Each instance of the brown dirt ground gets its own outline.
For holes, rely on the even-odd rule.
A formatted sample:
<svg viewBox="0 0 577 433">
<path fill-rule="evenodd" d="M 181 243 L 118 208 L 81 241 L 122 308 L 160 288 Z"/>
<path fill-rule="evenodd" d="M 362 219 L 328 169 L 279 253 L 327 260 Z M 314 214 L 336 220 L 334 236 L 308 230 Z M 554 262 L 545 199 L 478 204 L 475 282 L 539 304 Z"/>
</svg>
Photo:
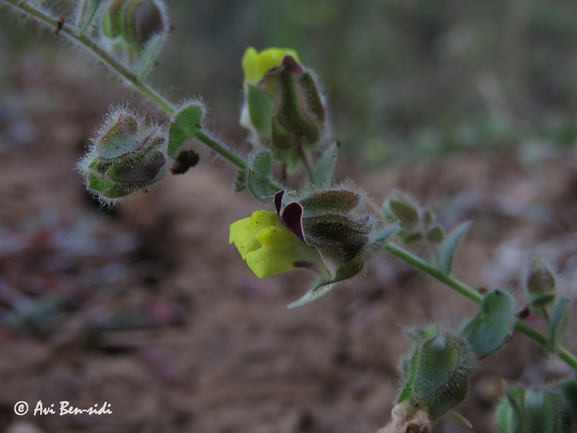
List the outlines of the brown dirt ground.
<svg viewBox="0 0 577 433">
<path fill-rule="evenodd" d="M 302 294 L 309 275 L 290 273 L 257 280 L 227 241 L 228 224 L 260 207 L 247 196 L 231 193 L 231 172 L 205 153 L 201 164 L 185 175 L 170 178 L 148 194 L 141 194 L 109 213 L 90 202 L 73 167 L 110 101 L 119 101 L 117 86 L 93 78 L 99 74 L 70 60 L 65 70 L 33 53 L 13 63 L 7 75 L 10 85 L 0 102 L 0 430 L 15 433 L 33 432 L 156 433 L 191 432 L 372 433 L 387 422 L 397 388 L 398 357 L 408 349 L 402 329 L 434 321 L 448 327 L 457 326 L 475 306 L 384 254 L 373 260 L 366 277 L 300 309 L 288 310 L 284 307 Z M 515 292 L 523 263 L 532 251 L 539 251 L 553 262 L 565 282 L 564 291 L 575 291 L 577 279 L 576 213 L 577 209 L 577 157 L 535 146 L 522 154 L 507 149 L 497 154 L 465 154 L 381 174 L 359 175 L 356 167 L 343 167 L 341 176 L 352 176 L 379 201 L 393 188 L 401 188 L 439 211 L 441 220 L 450 227 L 469 218 L 475 222 L 458 260 L 456 274 L 474 286 L 512 288 Z M 530 383 L 566 374 L 566 367 L 550 359 L 523 336 L 517 336 L 498 354 L 482 361 L 471 382 L 471 394 L 462 410 L 480 432 L 493 432 L 491 413 L 499 396 L 500 378 Z M 80 408 L 110 402 L 113 415 L 96 416 L 15 416 L 13 406 L 19 400 L 27 401 L 32 409 L 40 399 L 46 407 L 65 400 Z M 437 431 L 465 433 L 465 429 L 445 422 Z M 15 310 L 32 311 L 27 322 L 18 321 Z M 566 342 L 575 349 L 575 339 Z"/>
</svg>

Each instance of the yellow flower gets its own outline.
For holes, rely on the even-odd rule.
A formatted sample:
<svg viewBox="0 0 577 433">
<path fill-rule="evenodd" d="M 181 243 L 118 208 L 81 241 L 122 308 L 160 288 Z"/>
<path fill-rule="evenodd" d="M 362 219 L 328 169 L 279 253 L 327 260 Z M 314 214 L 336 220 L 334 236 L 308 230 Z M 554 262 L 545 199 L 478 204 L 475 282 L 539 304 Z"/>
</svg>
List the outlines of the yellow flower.
<svg viewBox="0 0 577 433">
<path fill-rule="evenodd" d="M 254 47 L 248 47 L 245 52 L 242 59 L 242 65 L 244 72 L 245 81 L 255 84 L 259 82 L 269 71 L 280 66 L 281 66 L 283 58 L 287 54 L 293 57 L 297 62 L 299 61 L 298 54 L 293 49 L 269 48 L 258 53 Z"/>
<path fill-rule="evenodd" d="M 245 218 L 230 225 L 230 232 L 229 243 L 234 243 L 242 257 L 257 277 L 262 278 L 271 275 L 299 268 L 303 268 L 322 273 L 326 273 L 326 269 L 322 260 L 315 250 L 307 245 L 294 234 L 282 225 L 276 212 L 264 210 L 254 211 L 251 217 Z"/>
</svg>

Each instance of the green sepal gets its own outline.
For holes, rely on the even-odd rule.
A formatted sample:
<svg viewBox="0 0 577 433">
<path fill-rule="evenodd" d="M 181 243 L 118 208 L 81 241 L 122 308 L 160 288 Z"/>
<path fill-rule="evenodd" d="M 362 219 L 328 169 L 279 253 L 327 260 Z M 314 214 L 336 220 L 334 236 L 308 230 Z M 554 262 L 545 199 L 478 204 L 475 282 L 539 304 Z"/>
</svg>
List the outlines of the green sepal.
<svg viewBox="0 0 577 433">
<path fill-rule="evenodd" d="M 338 282 L 351 278 L 359 274 L 362 270 L 364 266 L 363 262 L 358 259 L 354 259 L 344 264 L 337 270 L 335 277 L 331 280 L 327 280 L 322 278 L 317 279 L 311 286 L 305 295 L 296 301 L 286 307 L 290 309 L 305 305 L 319 298 L 333 290 Z"/>
<path fill-rule="evenodd" d="M 527 416 L 527 433 L 562 433 L 559 431 L 555 430 L 555 418 L 557 414 L 555 409 L 554 409 L 552 400 L 549 395 L 542 391 L 532 391 L 530 390 L 525 393 L 525 409 Z"/>
<path fill-rule="evenodd" d="M 432 223 L 434 219 L 434 215 L 432 211 L 429 209 L 424 209 L 422 213 L 422 218 L 421 218 L 425 227 L 428 227 Z"/>
<path fill-rule="evenodd" d="M 306 104 L 311 114 L 313 114 L 316 118 L 316 120 L 322 123 L 325 119 L 325 110 L 319 93 L 315 82 L 313 76 L 308 72 L 306 72 L 300 77 L 299 82 L 300 86 L 305 96 Z"/>
<path fill-rule="evenodd" d="M 105 10 L 102 21 L 102 30 L 105 35 L 110 38 L 113 39 L 117 38 L 123 35 L 124 31 L 124 26 L 123 13 L 125 0 L 113 0 Z"/>
<path fill-rule="evenodd" d="M 451 334 L 440 333 L 434 326 L 409 334 L 412 347 L 412 353 L 403 359 L 402 365 L 403 377 L 403 385 L 397 400 L 397 404 L 405 401 L 416 407 L 426 407 L 431 419 L 436 420 L 459 405 L 466 396 L 468 384 L 468 378 L 473 367 L 473 361 L 466 343 L 456 336 Z"/>
<path fill-rule="evenodd" d="M 472 319 L 466 322 L 461 330 L 461 334 L 473 352 L 479 357 L 484 357 L 496 351 L 502 346 L 513 331 L 515 323 L 515 301 L 512 295 L 507 291 L 497 289 L 484 295 L 481 306 L 481 311 Z"/>
<path fill-rule="evenodd" d="M 103 197 L 107 199 L 115 199 L 125 197 L 142 188 L 135 189 L 135 187 L 127 184 L 114 183 L 111 187 L 107 189 L 99 194 Z"/>
<path fill-rule="evenodd" d="M 131 56 L 130 69 L 132 73 L 139 77 L 147 73 L 154 64 L 160 50 L 164 41 L 163 35 L 157 35 L 144 44 L 139 46 L 128 46 L 127 50 L 132 53 Z"/>
<path fill-rule="evenodd" d="M 462 242 L 470 226 L 470 222 L 464 222 L 458 226 L 446 236 L 444 241 L 439 250 L 439 269 L 447 275 L 451 274 L 454 259 L 454 255 L 457 249 Z"/>
<path fill-rule="evenodd" d="M 403 229 L 412 229 L 419 223 L 419 211 L 417 207 L 413 205 L 410 201 L 399 195 L 395 196 L 387 201 L 388 207 L 395 218 L 399 221 L 400 225 Z"/>
<path fill-rule="evenodd" d="M 338 145 L 335 141 L 326 147 L 317 161 L 313 170 L 313 184 L 320 188 L 328 186 L 331 183 L 336 165 L 338 154 Z"/>
<path fill-rule="evenodd" d="M 92 172 L 88 174 L 87 183 L 87 187 L 92 190 L 102 193 L 111 188 L 114 184 L 114 182 L 103 177 L 98 175 L 97 173 Z"/>
<path fill-rule="evenodd" d="M 401 237 L 402 241 L 407 245 L 411 245 L 416 244 L 422 241 L 423 239 L 423 235 L 419 232 L 416 232 L 412 233 L 408 233 L 404 236 Z"/>
<path fill-rule="evenodd" d="M 550 293 L 554 291 L 556 286 L 556 279 L 553 271 L 548 263 L 538 256 L 534 256 L 529 263 L 527 271 L 526 270 L 525 288 L 531 297 L 535 297 L 546 293 Z"/>
<path fill-rule="evenodd" d="M 551 352 L 557 353 L 558 349 L 562 342 L 562 339 L 567 329 L 569 322 L 571 311 L 571 306 L 570 299 L 564 296 L 558 300 L 552 313 L 548 325 L 548 347 Z"/>
<path fill-rule="evenodd" d="M 412 348 L 412 353 L 406 356 L 401 359 L 401 370 L 403 374 L 403 385 L 395 403 L 400 403 L 408 399 L 412 396 L 412 389 L 419 364 L 421 351 L 422 351 L 422 344 L 426 341 L 433 338 L 438 335 L 438 329 L 434 326 L 430 326 L 424 329 L 416 330 L 407 333 L 407 338 L 408 338 Z"/>
<path fill-rule="evenodd" d="M 298 202 L 302 205 L 306 216 L 330 213 L 334 212 L 339 213 L 346 213 L 351 211 L 359 205 L 361 200 L 361 196 L 354 192 L 346 190 L 329 190 L 314 194 Z"/>
<path fill-rule="evenodd" d="M 438 338 L 433 342 L 428 342 L 424 347 L 421 356 L 421 364 L 416 377 L 413 396 L 421 406 L 428 407 L 428 412 L 432 420 L 436 420 L 448 411 L 459 405 L 467 395 L 468 378 L 473 366 L 466 343 L 454 336 L 448 335 L 443 338 Z"/>
<path fill-rule="evenodd" d="M 103 0 L 82 0 L 78 6 L 76 26 L 78 30 L 78 33 L 82 34 L 91 24 L 97 10 L 101 3 L 103 3 Z"/>
<path fill-rule="evenodd" d="M 270 153 L 266 150 L 262 150 L 254 155 L 250 162 L 250 166 L 247 172 L 247 186 L 254 196 L 259 200 L 263 202 L 269 202 L 270 200 L 271 191 L 268 183 L 271 170 L 271 158 Z"/>
<path fill-rule="evenodd" d="M 557 384 L 554 388 L 562 397 L 564 401 L 564 405 L 567 411 L 568 415 L 573 423 L 577 424 L 577 375 L 574 375 L 573 377 Z"/>
<path fill-rule="evenodd" d="M 326 214 L 317 216 L 308 216 L 302 220 L 303 229 L 306 234 L 306 242 L 310 245 L 316 247 L 323 254 L 336 255 L 341 262 L 347 262 L 355 257 L 361 251 L 368 241 L 368 236 L 371 226 L 369 225 L 362 226 L 348 217 L 336 214 Z"/>
<path fill-rule="evenodd" d="M 270 139 L 272 138 L 272 119 L 274 107 L 274 100 L 270 95 L 251 84 L 247 83 L 246 85 L 247 99 L 251 121 L 258 134 L 259 138 Z"/>
<path fill-rule="evenodd" d="M 428 231 L 427 236 L 427 241 L 434 244 L 438 244 L 442 242 L 444 237 L 444 233 L 441 227 L 437 226 L 435 226 Z"/>
<path fill-rule="evenodd" d="M 175 158 L 179 152 L 183 144 L 189 139 L 194 138 L 204 115 L 204 109 L 202 105 L 197 103 L 190 103 L 180 109 L 172 118 L 169 128 L 169 140 L 167 153 L 170 158 Z"/>
<path fill-rule="evenodd" d="M 158 6 L 154 0 L 129 0 L 126 5 L 124 13 L 125 21 L 125 31 L 124 38 L 128 43 L 141 46 L 150 40 L 156 35 L 160 33 L 164 30 L 164 24 L 162 14 Z"/>
<path fill-rule="evenodd" d="M 124 114 L 119 117 L 117 121 L 101 138 L 95 147 L 95 153 L 98 158 L 106 160 L 112 160 L 129 155 L 142 149 L 145 143 L 134 139 L 138 129 L 138 124 L 136 120 L 133 116 Z"/>
<path fill-rule="evenodd" d="M 508 388 L 505 397 L 503 397 L 495 413 L 495 420 L 497 425 L 498 433 L 526 433 L 527 425 L 527 418 L 524 405 L 525 391 L 523 388 Z"/>
<path fill-rule="evenodd" d="M 281 100 L 277 116 L 279 121 L 284 125 L 287 130 L 291 131 L 293 135 L 302 137 L 310 143 L 316 143 L 320 137 L 320 131 L 312 121 L 303 112 L 303 108 L 300 101 L 298 88 L 295 82 L 295 78 L 290 73 L 281 73 L 278 81 L 280 88 L 280 95 Z"/>
<path fill-rule="evenodd" d="M 135 185 L 148 185 L 157 181 L 163 176 L 166 160 L 163 154 L 158 151 L 152 151 L 142 158 L 135 160 L 128 160 L 116 163 L 109 168 L 105 174 L 106 178 L 116 182 L 128 183 Z"/>
<path fill-rule="evenodd" d="M 285 127 L 280 124 L 276 118 L 273 118 L 272 123 L 272 139 L 273 147 L 278 150 L 282 151 L 286 151 L 294 148 L 296 143 L 295 138 Z M 286 159 L 279 156 L 281 154 L 274 154 L 280 157 L 278 159 Z"/>
</svg>

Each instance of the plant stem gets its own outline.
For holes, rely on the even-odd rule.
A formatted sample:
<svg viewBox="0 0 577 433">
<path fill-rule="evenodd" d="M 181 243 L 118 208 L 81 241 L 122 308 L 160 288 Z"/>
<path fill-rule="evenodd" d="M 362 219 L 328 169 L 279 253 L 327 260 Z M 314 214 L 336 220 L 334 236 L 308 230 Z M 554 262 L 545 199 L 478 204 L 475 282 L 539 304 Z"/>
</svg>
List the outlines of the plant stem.
<svg viewBox="0 0 577 433">
<path fill-rule="evenodd" d="M 200 129 L 197 129 L 195 137 L 216 153 L 228 160 L 242 170 L 245 170 L 249 167 L 246 161 L 231 151 L 224 145 L 217 142 L 212 136 Z M 277 183 L 274 180 L 268 179 L 268 186 L 275 192 L 286 189 L 286 187 Z"/>
<path fill-rule="evenodd" d="M 77 42 L 83 46 L 103 63 L 112 69 L 145 97 L 147 98 L 169 117 L 173 116 L 176 112 L 175 106 L 169 101 L 159 94 L 156 90 L 146 83 L 138 76 L 132 73 L 87 36 L 82 33 L 78 33 L 68 25 L 64 24 L 59 31 Z M 246 161 L 231 151 L 227 146 L 213 138 L 203 133 L 197 134 L 197 138 L 211 149 L 240 169 L 246 169 L 247 165 Z M 21 0 L 0 0 L 9 6 L 26 13 L 43 23 L 55 29 L 57 26 L 57 20 L 51 17 L 39 9 Z M 271 186 L 274 184 L 274 188 L 282 189 L 282 186 L 276 185 L 271 181 Z"/>
<path fill-rule="evenodd" d="M 409 251 L 392 243 L 387 243 L 385 249 L 389 252 L 418 269 L 422 272 L 445 284 L 454 290 L 480 305 L 484 296 L 472 288 L 447 275 L 438 269 L 432 266 Z"/>
<path fill-rule="evenodd" d="M 456 291 L 471 300 L 480 305 L 483 299 L 483 295 L 467 285 L 435 268 L 425 261 L 407 250 L 389 241 L 384 247 L 388 252 L 413 266 L 419 270 Z M 515 325 L 516 330 L 521 332 L 542 346 L 547 347 L 548 343 L 548 338 L 544 335 L 526 323 L 517 318 Z M 564 347 L 560 346 L 557 352 L 558 357 L 571 367 L 577 373 L 577 357 Z"/>
</svg>

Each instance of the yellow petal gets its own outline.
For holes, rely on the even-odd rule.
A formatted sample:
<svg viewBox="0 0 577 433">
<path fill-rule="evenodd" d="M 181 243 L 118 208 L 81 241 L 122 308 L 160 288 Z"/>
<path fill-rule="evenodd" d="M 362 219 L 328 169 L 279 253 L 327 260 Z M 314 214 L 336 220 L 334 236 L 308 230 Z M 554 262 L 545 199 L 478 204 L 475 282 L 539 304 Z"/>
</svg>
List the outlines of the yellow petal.
<svg viewBox="0 0 577 433">
<path fill-rule="evenodd" d="M 292 56 L 298 63 L 299 57 L 295 50 L 283 48 L 269 48 L 264 50 L 259 53 L 252 47 L 248 47 L 244 54 L 241 62 L 243 67 L 245 80 L 252 83 L 256 83 L 262 79 L 269 71 L 280 66 L 281 66 L 283 57 L 287 54 Z"/>
<path fill-rule="evenodd" d="M 241 62 L 244 73 L 244 77 L 246 81 L 254 83 L 258 82 L 263 76 L 259 74 L 257 64 L 258 53 L 254 47 L 248 47 L 245 52 L 242 58 Z"/>
<path fill-rule="evenodd" d="M 301 242 L 299 238 L 287 229 L 284 227 L 270 226 L 262 229 L 256 234 L 256 238 L 263 246 L 272 247 L 277 247 L 288 246 L 292 244 Z"/>
<path fill-rule="evenodd" d="M 250 218 L 245 218 L 237 221 L 231 224 L 230 226 L 229 243 L 232 243 L 239 233 L 248 228 L 251 228 L 251 218 L 249 217 Z"/>
<path fill-rule="evenodd" d="M 248 266 L 258 278 L 263 278 L 275 274 L 284 272 L 295 269 L 293 263 L 301 259 L 301 258 L 296 250 L 291 248 L 273 248 L 262 246 L 261 248 L 248 254 L 246 260 Z"/>
<path fill-rule="evenodd" d="M 251 226 L 250 222 L 251 218 L 246 218 L 233 223 L 230 227 L 229 243 L 234 243 L 242 258 L 245 259 L 247 254 L 259 248 L 261 245 L 255 237 L 255 233 Z"/>
<path fill-rule="evenodd" d="M 283 227 L 280 221 L 276 212 L 264 210 L 259 210 L 252 213 L 250 220 L 250 227 L 257 230 L 270 226 Z"/>
</svg>

